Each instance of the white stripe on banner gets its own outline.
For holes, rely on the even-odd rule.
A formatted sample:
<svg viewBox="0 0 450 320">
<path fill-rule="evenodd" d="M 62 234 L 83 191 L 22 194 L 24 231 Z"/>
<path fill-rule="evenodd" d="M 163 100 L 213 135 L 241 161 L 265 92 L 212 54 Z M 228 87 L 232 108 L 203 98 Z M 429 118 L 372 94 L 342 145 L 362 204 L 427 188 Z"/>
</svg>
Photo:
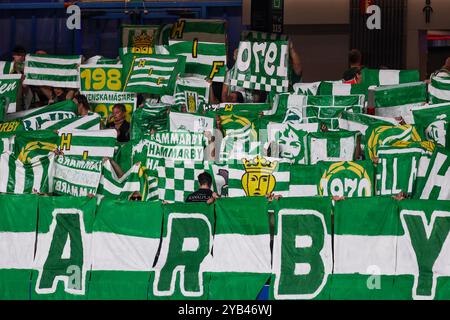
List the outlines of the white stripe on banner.
<svg viewBox="0 0 450 320">
<path fill-rule="evenodd" d="M 42 63 L 54 64 L 65 65 L 77 64 L 81 64 L 81 56 L 80 58 L 72 59 L 67 59 L 51 57 L 46 57 L 42 56 L 36 57 L 38 56 L 32 56 L 28 54 L 26 57 L 26 62 L 28 61 L 32 61 Z"/>
<path fill-rule="evenodd" d="M 131 75 L 131 79 L 140 79 L 142 78 L 147 79 L 149 78 L 154 79 L 158 79 L 162 78 L 166 80 L 169 79 L 170 79 L 171 75 L 162 75 L 154 74 L 152 73 L 151 75 L 147 74 L 136 74 L 132 76 Z"/>
<path fill-rule="evenodd" d="M 31 269 L 33 265 L 33 258 L 36 232 L 0 232 L 0 269 Z"/>
<path fill-rule="evenodd" d="M 64 88 L 79 88 L 79 82 L 78 80 L 72 81 L 63 81 L 45 80 L 41 80 L 27 79 L 27 77 L 24 81 L 24 84 L 30 85 L 43 86 L 57 87 Z"/>
<path fill-rule="evenodd" d="M 191 53 L 181 53 L 178 55 L 182 55 L 186 57 L 186 63 L 195 63 L 207 65 L 211 65 L 212 60 L 213 61 L 226 61 L 226 57 L 224 56 L 220 56 L 202 55 L 198 54 L 196 58 L 193 58 Z"/>
<path fill-rule="evenodd" d="M 120 271 L 151 271 L 154 260 L 159 244 L 159 239 L 140 237 L 103 232 L 94 232 L 93 237 L 92 258 L 93 256 L 92 267 L 93 271 L 105 270 Z"/>
<path fill-rule="evenodd" d="M 1 75 L 1 79 L 4 80 L 17 80 L 21 79 L 22 75 L 23 74 L 2 74 L 0 73 Z M 3 68 L 2 67 L 1 60 L 0 62 L 0 71 L 1 72 Z"/>
<path fill-rule="evenodd" d="M 94 134 L 91 132 L 84 130 L 71 130 L 63 129 L 59 131 L 59 135 L 71 133 L 72 135 L 72 139 L 76 137 L 82 137 L 103 138 L 114 138 L 114 140 L 117 136 L 117 131 L 114 129 L 110 129 L 100 130 Z"/>
<path fill-rule="evenodd" d="M 69 69 L 49 68 L 45 68 L 27 67 L 26 70 L 26 74 L 29 75 L 35 74 L 38 75 L 46 75 L 65 76 L 78 76 L 79 72 L 77 69 Z"/>
<path fill-rule="evenodd" d="M 127 83 L 126 87 L 138 86 L 142 86 L 140 85 L 146 86 L 157 87 L 161 87 L 165 86 L 163 84 L 159 84 L 159 85 L 153 82 L 135 82 L 131 83 Z"/>
<path fill-rule="evenodd" d="M 55 177 L 69 182 L 69 183 L 74 184 L 81 186 L 85 186 L 93 188 L 96 188 L 98 185 L 100 174 L 95 172 L 90 172 L 69 167 L 62 165 L 56 164 Z"/>
<path fill-rule="evenodd" d="M 35 163 L 32 167 L 34 177 L 33 178 L 33 190 L 41 191 L 41 183 L 43 179 L 44 174 L 43 173 L 43 167 L 40 162 L 39 163 Z M 43 158 L 44 160 L 46 159 L 44 158 Z"/>
<path fill-rule="evenodd" d="M 83 155 L 85 151 L 87 151 L 89 157 L 113 157 L 114 153 L 114 147 L 100 147 L 80 146 L 76 146 L 72 145 L 70 149 L 70 151 L 65 150 L 64 153 L 66 155 Z"/>
<path fill-rule="evenodd" d="M 9 170 L 9 161 L 10 153 L 2 153 L 0 157 L 0 168 L 1 166 L 0 175 L 0 192 L 5 193 L 7 192 L 8 178 L 10 173 Z"/>
<path fill-rule="evenodd" d="M 24 193 L 25 185 L 25 169 L 21 161 L 17 160 L 15 162 L 16 169 L 14 173 L 15 177 L 14 182 L 15 182 L 14 191 L 15 194 L 20 194 Z"/>
<path fill-rule="evenodd" d="M 400 70 L 379 70 L 379 79 L 380 85 L 395 85 L 400 83 Z"/>
<path fill-rule="evenodd" d="M 214 240 L 214 254 L 209 271 L 214 272 L 238 272 L 261 273 L 271 273 L 270 235 L 253 235 L 231 234 L 216 234 Z"/>
<path fill-rule="evenodd" d="M 350 84 L 338 83 L 334 83 L 332 86 L 332 95 L 337 96 L 346 96 L 351 94 L 351 86 Z"/>
<path fill-rule="evenodd" d="M 148 66 L 148 65 L 143 67 L 135 66 L 134 65 L 133 71 L 148 70 L 153 69 L 151 70 L 158 71 L 167 71 L 172 72 L 174 69 L 173 65 L 172 67 L 154 66 Z M 144 75 L 146 75 L 145 73 Z"/>
<path fill-rule="evenodd" d="M 292 183 L 289 187 L 289 197 L 304 197 L 317 196 L 318 194 L 317 186 L 313 184 L 311 185 L 292 185 Z"/>
<path fill-rule="evenodd" d="M 143 60 L 144 61 L 152 63 L 152 62 L 160 64 L 172 64 L 177 63 L 178 59 L 167 59 L 149 58 L 138 58 L 134 61 L 138 63 Z"/>
<path fill-rule="evenodd" d="M 444 90 L 438 89 L 434 87 L 430 84 L 429 87 L 429 94 L 441 100 L 443 100 L 450 101 L 450 90 Z"/>
</svg>

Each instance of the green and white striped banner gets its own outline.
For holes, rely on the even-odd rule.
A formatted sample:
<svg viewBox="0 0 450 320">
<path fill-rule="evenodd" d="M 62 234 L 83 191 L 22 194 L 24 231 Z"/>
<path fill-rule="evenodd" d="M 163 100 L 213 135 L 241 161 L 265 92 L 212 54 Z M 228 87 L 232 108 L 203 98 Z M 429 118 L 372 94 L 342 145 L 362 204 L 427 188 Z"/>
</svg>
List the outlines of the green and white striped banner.
<svg viewBox="0 0 450 320">
<path fill-rule="evenodd" d="M 97 159 L 105 157 L 112 158 L 114 155 L 114 149 L 117 139 L 117 132 L 115 129 L 97 130 L 58 130 L 59 140 L 59 150 L 65 154 L 63 155 L 77 156 L 81 156 L 85 159 Z"/>
<path fill-rule="evenodd" d="M 173 94 L 177 75 L 184 72 L 185 59 L 183 57 L 171 55 L 138 55 L 128 54 L 123 57 L 123 91 L 130 92 L 160 94 Z"/>
<path fill-rule="evenodd" d="M 5 193 L 9 193 L 20 194 L 37 192 L 38 193 L 48 193 L 50 187 L 49 176 L 53 174 L 53 168 L 54 154 L 49 152 L 47 156 L 35 157 L 30 162 L 24 163 L 18 159 L 14 153 L 8 152 L 0 154 L 0 192 Z"/>
<path fill-rule="evenodd" d="M 197 40 L 189 41 L 183 41 L 169 40 L 169 51 L 171 55 L 182 56 L 186 58 L 186 62 L 185 73 L 204 79 L 206 78 L 215 82 L 224 82 L 226 72 L 227 60 L 226 43 L 201 42 Z"/>
<path fill-rule="evenodd" d="M 137 300 L 147 300 L 148 290 L 154 278 L 154 270 L 153 265 L 157 255 L 160 242 L 161 230 L 163 215 L 161 203 L 143 203 L 132 201 L 119 201 L 111 199 L 103 199 L 98 207 L 93 227 L 92 264 L 90 275 L 88 298 L 90 300 L 132 299 Z"/>
<path fill-rule="evenodd" d="M 226 43 L 226 20 L 210 19 L 180 19 L 172 25 L 170 33 L 170 39 L 175 40 L 188 41 L 192 41 L 197 40 L 202 42 L 221 43 Z"/>
<path fill-rule="evenodd" d="M 427 98 L 427 90 L 425 82 L 417 82 L 415 83 L 411 83 L 389 86 L 383 86 L 369 89 L 369 97 L 373 94 L 375 113 L 378 116 L 394 118 L 397 117 L 402 117 L 406 123 L 410 124 L 414 123 L 412 112 L 412 110 L 417 108 L 426 104 Z"/>
<path fill-rule="evenodd" d="M 24 71 L 25 77 L 24 84 L 29 85 L 68 88 L 79 88 L 79 67 L 81 63 L 81 56 L 70 56 L 50 55 L 28 54 L 25 60 L 25 66 Z"/>
<path fill-rule="evenodd" d="M 431 78 L 431 82 L 428 87 L 429 97 L 430 104 L 437 104 L 441 103 L 450 102 L 450 77 L 441 77 L 433 75 Z"/>
<path fill-rule="evenodd" d="M 2 209 L 0 216 L 0 262 L 0 300 L 24 300 L 29 299 L 29 283 L 33 266 L 38 206 L 38 197 L 35 195 L 20 195 L 22 196 L 0 194 L 0 206 Z"/>
<path fill-rule="evenodd" d="M 377 86 L 394 85 L 406 83 L 416 82 L 420 81 L 420 75 L 418 70 L 385 70 L 362 68 L 362 81 L 367 87 L 372 86 Z"/>
<path fill-rule="evenodd" d="M 319 89 L 319 95 L 347 96 L 354 95 L 367 95 L 368 87 L 364 84 L 347 84 L 340 81 L 321 81 Z"/>
<path fill-rule="evenodd" d="M 258 31 L 244 30 L 241 34 L 241 41 L 252 41 L 257 42 L 278 41 L 288 41 L 289 39 L 289 35 L 271 33 L 267 33 Z"/>
<path fill-rule="evenodd" d="M 101 130 L 100 126 L 101 118 L 99 114 L 95 113 L 89 113 L 88 115 L 84 116 L 71 118 L 69 119 L 52 121 L 48 121 L 42 124 L 40 130 L 62 130 L 66 131 L 77 130 Z"/>
<path fill-rule="evenodd" d="M 205 80 L 201 78 L 193 77 L 179 77 L 176 81 L 175 88 L 175 92 L 174 96 L 176 104 L 185 105 L 187 112 L 191 113 L 195 113 L 203 111 L 203 106 L 209 102 L 209 96 L 210 84 Z"/>
<path fill-rule="evenodd" d="M 13 73 L 14 69 L 14 62 L 8 61 L 0 61 L 0 75 L 9 74 Z"/>
<path fill-rule="evenodd" d="M 44 123 L 51 121 L 55 122 L 68 119 L 75 118 L 77 115 L 77 105 L 71 100 L 67 100 L 39 108 L 8 114 L 5 119 L 10 121 L 11 124 L 17 123 L 14 131 L 33 130 L 41 130 Z"/>
<path fill-rule="evenodd" d="M 214 254 L 211 261 L 209 291 L 208 299 L 215 300 L 225 299 L 230 300 L 240 299 L 249 300 L 255 300 L 264 285 L 270 277 L 271 269 L 270 235 L 267 221 L 268 203 L 267 199 L 263 197 L 245 198 L 246 203 L 251 210 L 241 211 L 243 198 L 224 198 L 216 200 L 216 217 L 214 241 Z"/>
<path fill-rule="evenodd" d="M 65 300 L 86 299 L 92 261 L 92 230 L 95 217 L 96 205 L 96 199 L 62 196 L 60 197 L 40 197 L 39 202 L 39 216 L 36 240 L 36 247 L 30 292 L 32 300 Z"/>
<path fill-rule="evenodd" d="M 331 222 L 332 206 L 329 198 L 315 198 L 296 198 L 280 199 L 277 204 L 277 209 L 275 213 L 275 233 L 273 242 L 272 275 L 270 286 L 270 298 L 278 300 L 323 299 L 328 299 L 333 268 L 332 233 L 332 226 Z"/>
<path fill-rule="evenodd" d="M 85 197 L 89 195 L 96 195 L 100 180 L 102 171 L 102 160 L 85 160 L 78 156 L 62 156 L 62 155 L 55 158 L 54 172 L 50 180 L 53 180 L 50 185 L 52 186 L 51 192 L 53 192 L 57 195 L 65 195 L 77 197 Z"/>
<path fill-rule="evenodd" d="M 351 131 L 356 131 L 360 132 L 364 137 L 369 126 L 384 125 L 397 125 L 398 121 L 393 118 L 382 117 L 359 113 L 355 113 L 346 111 L 342 111 L 340 115 L 339 120 L 339 128 L 344 130 Z"/>
<path fill-rule="evenodd" d="M 145 103 L 143 107 L 137 108 L 132 117 L 130 133 L 130 140 L 139 139 L 145 135 L 150 135 L 152 130 L 159 131 L 164 131 L 169 129 L 168 118 L 168 114 L 170 105 L 161 103 L 153 104 Z"/>
</svg>

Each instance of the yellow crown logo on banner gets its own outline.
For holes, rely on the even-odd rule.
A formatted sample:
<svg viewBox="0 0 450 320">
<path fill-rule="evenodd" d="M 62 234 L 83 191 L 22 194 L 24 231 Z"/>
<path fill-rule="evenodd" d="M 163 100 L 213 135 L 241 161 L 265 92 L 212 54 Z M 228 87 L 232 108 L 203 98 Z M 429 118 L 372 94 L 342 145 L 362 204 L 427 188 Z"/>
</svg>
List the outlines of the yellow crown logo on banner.
<svg viewBox="0 0 450 320">
<path fill-rule="evenodd" d="M 259 156 L 256 156 L 253 160 L 242 159 L 245 171 L 245 173 L 242 177 L 241 182 L 242 182 L 242 186 L 247 196 L 263 196 L 271 194 L 275 188 L 276 182 L 273 172 L 276 168 L 278 163 L 277 161 L 273 161 L 273 162 Z"/>
<path fill-rule="evenodd" d="M 152 51 L 151 47 L 152 45 L 154 40 L 152 35 L 148 35 L 145 31 L 142 31 L 140 35 L 137 35 L 133 37 L 133 45 L 132 52 L 135 53 L 150 53 L 151 55 Z"/>
</svg>

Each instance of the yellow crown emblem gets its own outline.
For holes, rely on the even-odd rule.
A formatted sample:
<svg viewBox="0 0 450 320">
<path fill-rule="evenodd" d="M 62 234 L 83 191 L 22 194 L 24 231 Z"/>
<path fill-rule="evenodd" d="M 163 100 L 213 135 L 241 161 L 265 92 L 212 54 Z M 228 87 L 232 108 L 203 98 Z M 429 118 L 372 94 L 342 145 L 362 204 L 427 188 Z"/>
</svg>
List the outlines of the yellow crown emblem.
<svg viewBox="0 0 450 320">
<path fill-rule="evenodd" d="M 145 31 L 142 31 L 141 34 L 133 37 L 133 44 L 134 46 L 139 48 L 148 47 L 152 46 L 153 41 L 153 37 L 152 35 L 148 35 Z"/>
<path fill-rule="evenodd" d="M 278 163 L 277 161 L 273 161 L 273 162 L 259 156 L 259 155 L 254 158 L 255 159 L 250 160 L 244 159 L 243 160 L 244 167 L 246 172 L 249 173 L 272 174 L 272 173 L 276 168 Z"/>
</svg>

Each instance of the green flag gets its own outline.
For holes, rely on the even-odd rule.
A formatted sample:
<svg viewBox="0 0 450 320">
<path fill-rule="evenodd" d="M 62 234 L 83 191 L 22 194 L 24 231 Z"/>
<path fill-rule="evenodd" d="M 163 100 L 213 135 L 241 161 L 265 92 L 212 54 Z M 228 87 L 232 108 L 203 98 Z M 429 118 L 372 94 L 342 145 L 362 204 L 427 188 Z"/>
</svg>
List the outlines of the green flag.
<svg viewBox="0 0 450 320">
<path fill-rule="evenodd" d="M 92 229 L 94 221 L 96 208 L 96 199 L 64 197 L 40 197 L 39 202 L 39 218 L 37 232 L 37 240 L 33 274 L 31 282 L 31 296 L 32 300 L 49 299 L 85 299 L 88 288 L 89 273 L 92 261 Z"/>
<path fill-rule="evenodd" d="M 207 299 L 210 279 L 206 273 L 210 268 L 211 262 L 211 252 L 213 244 L 214 210 L 213 206 L 203 203 L 187 204 L 180 204 L 164 205 L 164 212 L 161 248 L 155 270 L 153 285 L 150 289 L 149 299 L 173 299 L 178 300 L 183 299 Z"/>
<path fill-rule="evenodd" d="M 375 191 L 375 186 L 374 179 L 375 177 L 373 164 L 369 159 L 364 161 L 346 161 L 329 163 L 331 162 L 319 162 L 317 165 L 321 173 L 321 177 L 318 186 L 318 193 L 322 196 L 332 196 L 352 198 L 353 197 L 369 197 L 374 195 Z"/>
<path fill-rule="evenodd" d="M 65 154 L 63 155 L 80 156 L 86 159 L 100 159 L 104 157 L 112 158 L 114 155 L 114 149 L 117 139 L 117 132 L 115 129 L 95 130 L 80 130 L 76 129 L 72 130 L 62 129 L 58 131 L 59 138 L 58 143 L 59 150 Z"/>
<path fill-rule="evenodd" d="M 4 121 L 4 116 L 7 112 L 10 113 L 16 112 L 17 91 L 20 85 L 21 74 L 4 75 L 0 74 L 0 121 Z"/>
<path fill-rule="evenodd" d="M 209 96 L 210 84 L 205 80 L 201 78 L 193 77 L 179 77 L 176 81 L 175 89 L 175 93 L 174 95 L 176 104 L 184 105 L 188 113 L 195 113 L 203 111 L 204 107 L 209 101 Z"/>
<path fill-rule="evenodd" d="M 160 26 L 156 25 L 121 25 L 121 47 L 120 49 L 122 54 L 132 53 L 151 54 L 155 54 L 155 46 L 159 39 L 159 32 Z"/>
<path fill-rule="evenodd" d="M 319 94 L 322 95 L 343 96 L 358 95 L 368 95 L 368 86 L 364 84 L 347 84 L 340 81 L 320 81 Z"/>
<path fill-rule="evenodd" d="M 172 25 L 170 32 L 170 39 L 174 40 L 191 41 L 197 40 L 202 42 L 221 43 L 226 43 L 226 20 L 210 19 L 186 19 L 182 18 L 184 19 L 180 19 Z"/>
<path fill-rule="evenodd" d="M 163 131 L 169 129 L 168 120 L 168 116 L 169 105 L 165 104 L 150 104 L 146 103 L 143 107 L 138 108 L 133 114 L 133 117 L 131 122 L 130 137 L 131 140 L 138 139 L 145 135 L 151 134 L 151 130 L 158 131 Z"/>
<path fill-rule="evenodd" d="M 441 77 L 434 74 L 431 78 L 431 82 L 428 88 L 430 104 L 434 104 L 445 103 L 450 101 L 450 77 Z"/>
<path fill-rule="evenodd" d="M 27 54 L 25 61 L 25 66 L 24 71 L 25 77 L 24 84 L 36 86 L 45 86 L 67 88 L 79 88 L 79 73 L 78 68 L 81 63 L 81 56 L 48 55 L 36 54 Z"/>
<path fill-rule="evenodd" d="M 425 82 L 416 82 L 412 83 L 377 87 L 369 90 L 369 95 L 373 92 L 374 100 L 375 114 L 379 116 L 395 118 L 396 117 L 402 117 L 406 123 L 413 123 L 413 119 L 412 110 L 417 107 L 422 106 L 427 102 L 427 90 Z"/>
<path fill-rule="evenodd" d="M 273 249 L 272 275 L 270 287 L 270 297 L 277 300 L 288 299 L 328 299 L 331 281 L 330 276 L 333 269 L 331 226 L 331 200 L 327 198 L 283 198 L 278 201 L 275 216 L 275 231 Z"/>
<path fill-rule="evenodd" d="M 153 264 L 157 256 L 161 233 L 162 219 L 162 209 L 160 203 L 144 203 L 104 199 L 98 207 L 93 227 L 92 263 L 91 276 L 89 284 L 88 299 L 92 300 L 131 299 L 146 300 L 148 291 L 151 284 L 149 280 L 154 274 Z"/>
<path fill-rule="evenodd" d="M 450 104 L 445 104 L 441 105 L 431 105 L 427 107 L 422 108 L 413 110 L 414 122 L 415 125 L 421 134 L 423 134 L 428 140 L 433 141 L 438 144 L 448 149 L 450 146 L 450 130 L 449 126 L 450 112 Z"/>
<path fill-rule="evenodd" d="M 12 74 L 14 70 L 14 62 L 6 61 L 0 61 L 0 74 Z"/>
<path fill-rule="evenodd" d="M 379 86 L 394 85 L 406 83 L 416 82 L 420 81 L 420 75 L 418 70 L 385 70 L 362 68 L 362 81 L 367 87 L 372 86 Z"/>
<path fill-rule="evenodd" d="M 2 195 L 0 197 L 0 205 L 2 209 L 0 215 L 0 237 L 2 245 L 0 245 L 0 300 L 25 300 L 29 299 L 29 288 L 33 264 L 37 217 L 38 199 L 36 195 Z"/>
<path fill-rule="evenodd" d="M 225 43 L 202 42 L 195 38 L 193 41 L 185 41 L 169 40 L 169 51 L 171 55 L 173 55 L 185 57 L 186 63 L 185 73 L 204 79 L 206 78 L 215 82 L 224 82 L 226 71 L 227 55 Z"/>
<path fill-rule="evenodd" d="M 102 167 L 102 160 L 85 160 L 78 156 L 57 156 L 55 159 L 55 167 L 53 177 L 52 191 L 57 195 L 67 195 L 77 197 L 85 197 L 89 195 L 96 195 L 100 180 Z"/>
<path fill-rule="evenodd" d="M 163 95 L 164 94 L 173 94 L 177 75 L 184 72 L 185 59 L 181 56 L 163 55 L 138 55 L 128 54 L 123 57 L 123 90 L 127 92 L 131 92 L 157 94 Z"/>
<path fill-rule="evenodd" d="M 255 300 L 261 289 L 270 277 L 271 267 L 270 239 L 268 213 L 268 202 L 266 198 L 255 197 L 245 200 L 247 205 L 253 209 L 242 211 L 242 205 L 243 198 L 230 198 L 218 199 L 216 203 L 216 222 L 214 240 L 214 253 L 211 263 L 211 275 L 208 299 L 215 300 L 221 299 L 234 300 Z"/>
<path fill-rule="evenodd" d="M 309 133 L 306 137 L 306 149 L 307 151 L 306 156 L 308 164 L 315 164 L 319 161 L 350 161 L 355 160 L 356 149 L 357 145 L 357 132 L 347 131 L 329 131 L 325 132 L 315 132 Z"/>
</svg>

